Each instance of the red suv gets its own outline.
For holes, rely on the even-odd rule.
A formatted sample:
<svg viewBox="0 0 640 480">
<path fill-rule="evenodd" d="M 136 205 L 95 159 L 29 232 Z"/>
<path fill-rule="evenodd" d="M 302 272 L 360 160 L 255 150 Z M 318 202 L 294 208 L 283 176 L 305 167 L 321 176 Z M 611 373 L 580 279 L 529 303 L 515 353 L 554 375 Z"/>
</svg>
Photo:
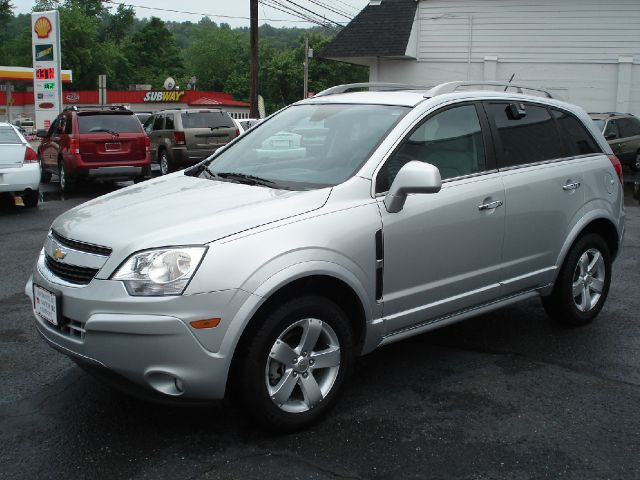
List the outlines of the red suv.
<svg viewBox="0 0 640 480">
<path fill-rule="evenodd" d="M 43 130 L 38 131 L 38 136 L 43 138 L 37 152 L 41 166 L 43 183 L 50 181 L 52 172 L 60 177 L 60 186 L 63 191 L 68 191 L 78 182 L 84 179 L 129 180 L 139 181 L 150 177 L 150 142 L 139 121 L 131 111 L 123 107 L 92 107 L 80 108 L 75 106 L 66 108 L 55 120 L 47 132 Z"/>
</svg>

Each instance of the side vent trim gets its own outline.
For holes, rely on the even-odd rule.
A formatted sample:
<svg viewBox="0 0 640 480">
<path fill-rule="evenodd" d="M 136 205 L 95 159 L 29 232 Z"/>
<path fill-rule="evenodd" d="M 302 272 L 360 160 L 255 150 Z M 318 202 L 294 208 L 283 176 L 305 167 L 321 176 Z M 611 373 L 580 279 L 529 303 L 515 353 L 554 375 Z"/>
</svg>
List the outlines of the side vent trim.
<svg viewBox="0 0 640 480">
<path fill-rule="evenodd" d="M 384 260 L 384 255 L 383 234 L 382 230 L 378 230 L 375 235 L 376 268 L 376 301 L 380 301 L 382 299 L 383 291 L 383 282 Z"/>
</svg>

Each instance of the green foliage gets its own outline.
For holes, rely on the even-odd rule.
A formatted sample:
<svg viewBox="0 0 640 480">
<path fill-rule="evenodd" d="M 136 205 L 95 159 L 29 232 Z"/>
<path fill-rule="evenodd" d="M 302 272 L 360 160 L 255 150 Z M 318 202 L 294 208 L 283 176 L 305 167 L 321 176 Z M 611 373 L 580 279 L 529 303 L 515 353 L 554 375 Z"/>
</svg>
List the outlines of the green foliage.
<svg viewBox="0 0 640 480">
<path fill-rule="evenodd" d="M 183 89 L 191 77 L 196 76 L 198 90 L 212 90 L 232 93 L 237 99 L 247 101 L 249 94 L 249 28 L 232 28 L 226 23 L 218 24 L 206 16 L 197 22 L 164 22 L 158 18 L 137 19 L 133 9 L 124 5 L 109 9 L 109 4 L 98 0 L 36 0 L 34 11 L 59 9 L 61 18 L 62 68 L 73 70 L 74 85 L 64 87 L 75 89 L 96 89 L 98 74 L 106 74 L 108 87 L 114 89 L 126 89 L 130 83 L 146 83 L 160 89 L 165 78 L 172 75 Z M 265 99 L 267 111 L 271 112 L 303 97 L 304 36 L 308 37 L 310 46 L 316 55 L 331 41 L 336 32 L 317 27 L 308 29 L 294 28 L 277 28 L 264 24 L 259 30 L 259 92 Z M 29 15 L 13 15 L 10 0 L 0 0 L 0 65 L 31 66 L 31 24 Z M 309 63 L 309 91 L 318 92 L 335 84 L 366 81 L 368 75 L 365 67 L 312 58 Z"/>
</svg>

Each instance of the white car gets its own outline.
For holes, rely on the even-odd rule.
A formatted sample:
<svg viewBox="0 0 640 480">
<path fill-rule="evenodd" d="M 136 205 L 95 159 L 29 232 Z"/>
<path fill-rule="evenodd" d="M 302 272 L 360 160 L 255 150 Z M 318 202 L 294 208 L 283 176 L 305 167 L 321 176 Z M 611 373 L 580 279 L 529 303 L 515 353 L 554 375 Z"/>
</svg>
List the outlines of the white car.
<svg viewBox="0 0 640 480">
<path fill-rule="evenodd" d="M 39 199 L 39 188 L 41 176 L 41 172 L 37 154 L 17 128 L 10 123 L 0 122 L 0 194 L 9 194 L 15 197 L 21 197 L 25 207 L 36 207 Z"/>
</svg>

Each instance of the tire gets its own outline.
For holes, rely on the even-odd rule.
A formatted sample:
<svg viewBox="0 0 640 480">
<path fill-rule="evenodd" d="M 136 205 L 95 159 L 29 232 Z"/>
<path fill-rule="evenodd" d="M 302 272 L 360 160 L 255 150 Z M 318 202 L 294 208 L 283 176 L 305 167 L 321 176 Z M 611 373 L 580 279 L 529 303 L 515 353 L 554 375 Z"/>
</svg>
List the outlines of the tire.
<svg viewBox="0 0 640 480">
<path fill-rule="evenodd" d="M 39 192 L 38 190 L 32 191 L 34 190 L 29 190 L 29 191 L 23 194 L 22 197 L 23 202 L 26 208 L 33 208 L 37 207 L 39 200 Z"/>
<path fill-rule="evenodd" d="M 639 150 L 636 154 L 635 158 L 631 164 L 629 165 L 631 170 L 635 172 L 636 172 L 640 171 L 640 152 Z"/>
<path fill-rule="evenodd" d="M 557 278 L 551 295 L 542 299 L 545 310 L 550 317 L 560 323 L 570 326 L 581 326 L 590 323 L 598 315 L 606 300 L 611 282 L 611 259 L 609 249 L 601 236 L 592 233 L 579 238 L 569 251 Z"/>
<path fill-rule="evenodd" d="M 72 192 L 74 188 L 74 184 L 68 177 L 64 163 L 61 159 L 59 165 L 59 173 L 58 173 L 60 181 L 60 188 L 63 193 L 68 193 Z"/>
<path fill-rule="evenodd" d="M 49 183 L 51 180 L 51 176 L 52 176 L 51 172 L 45 170 L 41 157 L 39 160 L 41 171 L 41 183 Z"/>
<path fill-rule="evenodd" d="M 149 166 L 143 168 L 143 172 L 139 177 L 135 177 L 133 180 L 135 184 L 142 182 L 151 178 L 151 167 Z"/>
<path fill-rule="evenodd" d="M 160 167 L 160 175 L 166 175 L 174 171 L 173 167 L 166 150 L 161 150 L 159 154 L 158 160 Z"/>
<path fill-rule="evenodd" d="M 252 336 L 245 352 L 240 353 L 245 360 L 239 370 L 240 392 L 245 408 L 257 421 L 268 429 L 280 432 L 291 432 L 307 427 L 325 415 L 336 402 L 350 374 L 353 364 L 353 334 L 347 317 L 340 307 L 326 298 L 317 296 L 304 296 L 287 301 L 270 313 Z"/>
</svg>

